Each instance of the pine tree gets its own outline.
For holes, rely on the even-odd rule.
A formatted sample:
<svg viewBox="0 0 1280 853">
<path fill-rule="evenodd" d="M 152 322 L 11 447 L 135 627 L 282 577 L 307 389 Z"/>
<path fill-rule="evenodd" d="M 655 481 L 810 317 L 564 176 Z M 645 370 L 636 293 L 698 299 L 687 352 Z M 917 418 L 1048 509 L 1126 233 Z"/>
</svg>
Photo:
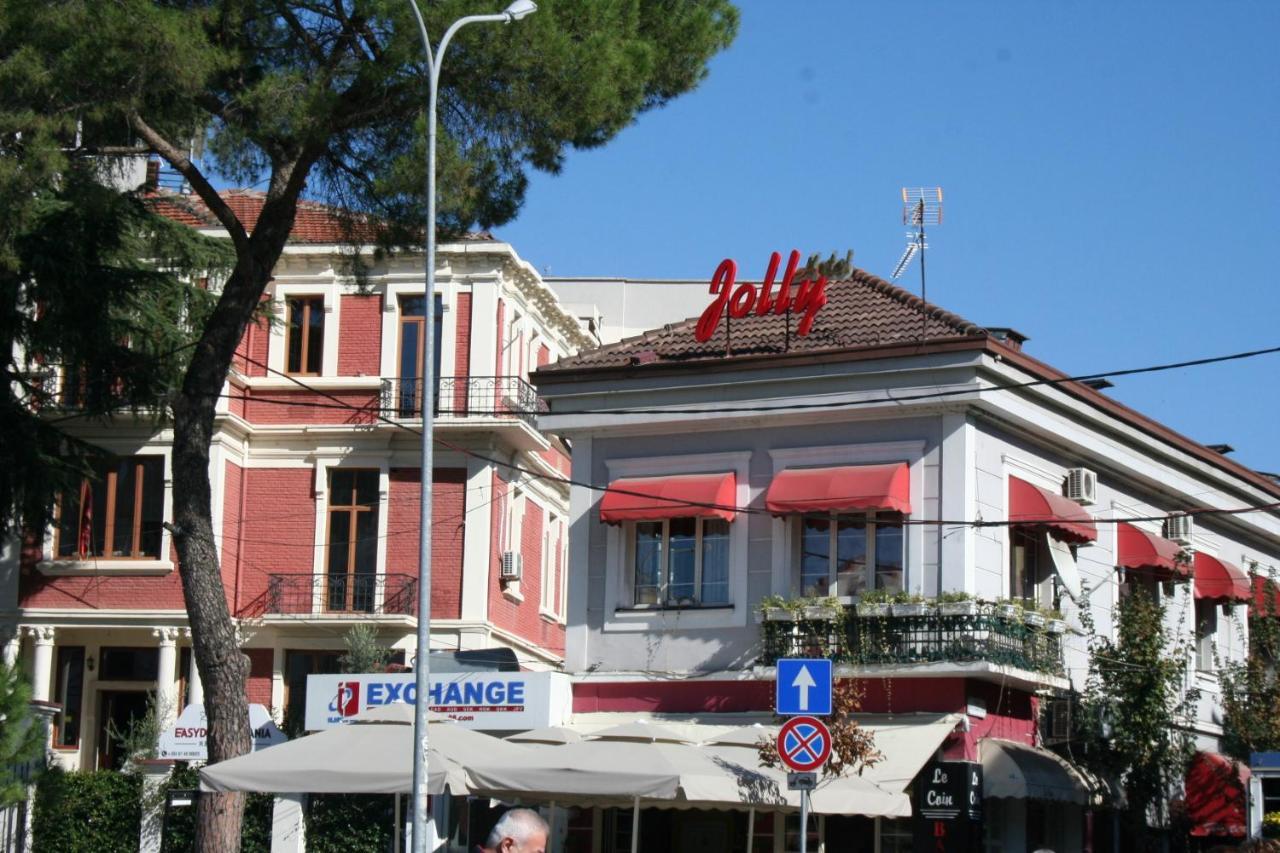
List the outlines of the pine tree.
<svg viewBox="0 0 1280 853">
<path fill-rule="evenodd" d="M 0 662 L 0 808 L 23 800 L 26 795 L 26 781 L 23 777 L 24 769 L 40 757 L 44 741 L 43 727 L 36 722 L 30 708 L 31 692 L 29 681 L 19 669 Z"/>
</svg>

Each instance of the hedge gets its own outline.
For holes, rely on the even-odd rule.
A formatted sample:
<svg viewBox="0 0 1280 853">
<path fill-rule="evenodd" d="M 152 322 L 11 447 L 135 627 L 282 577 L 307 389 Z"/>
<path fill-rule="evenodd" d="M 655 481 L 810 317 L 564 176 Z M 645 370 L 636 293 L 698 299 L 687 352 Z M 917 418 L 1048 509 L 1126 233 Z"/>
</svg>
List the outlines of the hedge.
<svg viewBox="0 0 1280 853">
<path fill-rule="evenodd" d="M 133 853 L 139 847 L 141 780 L 137 775 L 106 770 L 90 772 L 67 772 L 52 767 L 42 775 L 37 785 L 33 818 L 33 853 Z"/>
<path fill-rule="evenodd" d="M 249 794 L 247 798 L 242 834 L 241 853 L 269 853 L 271 845 L 272 812 L 274 804 L 274 794 Z M 188 853 L 194 849 L 195 823 L 195 804 L 191 806 L 170 809 L 166 817 L 161 853 Z M 170 790 L 178 789 L 194 790 L 198 788 L 198 772 L 194 767 L 178 766 L 162 790 L 166 801 Z"/>
</svg>

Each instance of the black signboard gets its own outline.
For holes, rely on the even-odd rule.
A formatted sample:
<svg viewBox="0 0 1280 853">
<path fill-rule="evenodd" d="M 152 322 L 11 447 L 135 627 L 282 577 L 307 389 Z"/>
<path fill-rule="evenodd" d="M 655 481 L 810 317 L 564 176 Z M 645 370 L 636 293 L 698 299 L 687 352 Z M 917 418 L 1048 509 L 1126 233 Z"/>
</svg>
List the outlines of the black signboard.
<svg viewBox="0 0 1280 853">
<path fill-rule="evenodd" d="M 928 764 L 915 779 L 914 812 L 914 850 L 937 853 L 964 853 L 981 848 L 983 779 L 981 764 L 962 761 L 935 761 Z"/>
</svg>

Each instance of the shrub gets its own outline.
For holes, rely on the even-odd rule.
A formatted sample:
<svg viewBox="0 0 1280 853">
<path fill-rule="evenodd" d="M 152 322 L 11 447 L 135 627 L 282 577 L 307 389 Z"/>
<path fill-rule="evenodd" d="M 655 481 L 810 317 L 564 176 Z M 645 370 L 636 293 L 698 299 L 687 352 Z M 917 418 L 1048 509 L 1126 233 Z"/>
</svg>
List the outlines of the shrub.
<svg viewBox="0 0 1280 853">
<path fill-rule="evenodd" d="M 306 836 L 308 853 L 382 853 L 391 847 L 394 839 L 394 798 L 390 795 L 354 795 L 331 794 L 311 796 L 306 815 Z"/>
<path fill-rule="evenodd" d="M 71 772 L 51 769 L 41 777 L 37 787 L 33 819 L 33 853 L 133 853 L 138 847 L 140 825 L 141 781 L 140 776 L 113 771 Z"/>
<path fill-rule="evenodd" d="M 242 834 L 241 853 L 269 853 L 271 845 L 272 813 L 275 795 L 252 793 L 247 797 Z M 196 807 L 173 808 L 166 817 L 161 853 L 188 853 L 194 849 Z M 197 790 L 199 785 L 197 769 L 193 767 L 180 765 L 161 789 L 161 794 L 166 803 L 170 790 Z"/>
</svg>

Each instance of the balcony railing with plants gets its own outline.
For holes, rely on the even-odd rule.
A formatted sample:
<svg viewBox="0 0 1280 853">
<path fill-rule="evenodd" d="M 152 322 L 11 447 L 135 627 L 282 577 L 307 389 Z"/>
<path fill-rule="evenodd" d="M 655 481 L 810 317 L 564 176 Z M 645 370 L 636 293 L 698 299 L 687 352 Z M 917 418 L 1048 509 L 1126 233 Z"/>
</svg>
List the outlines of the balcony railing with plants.
<svg viewBox="0 0 1280 853">
<path fill-rule="evenodd" d="M 761 662 L 767 666 L 784 657 L 825 657 L 841 663 L 872 665 L 902 665 L 945 662 L 987 662 L 1052 675 L 1063 674 L 1062 638 L 1067 629 L 1059 614 L 1026 609 L 1016 602 L 984 602 L 950 593 L 934 601 L 912 596 L 871 594 L 849 607 L 828 598 L 789 600 L 773 597 L 761 603 L 763 652 Z"/>
<path fill-rule="evenodd" d="M 531 385 L 517 376 L 463 376 L 438 378 L 436 395 L 433 408 L 436 416 L 464 418 L 471 417 L 516 418 L 531 424 L 538 413 L 545 410 L 545 405 Z M 387 415 L 394 418 L 421 418 L 423 379 L 400 377 L 383 379 L 381 387 L 381 407 Z"/>
<path fill-rule="evenodd" d="M 240 617 L 281 616 L 314 617 L 385 615 L 414 616 L 417 611 L 416 577 L 412 575 L 324 574 L 297 573 L 293 574 L 271 574 L 265 591 L 241 610 Z"/>
</svg>

